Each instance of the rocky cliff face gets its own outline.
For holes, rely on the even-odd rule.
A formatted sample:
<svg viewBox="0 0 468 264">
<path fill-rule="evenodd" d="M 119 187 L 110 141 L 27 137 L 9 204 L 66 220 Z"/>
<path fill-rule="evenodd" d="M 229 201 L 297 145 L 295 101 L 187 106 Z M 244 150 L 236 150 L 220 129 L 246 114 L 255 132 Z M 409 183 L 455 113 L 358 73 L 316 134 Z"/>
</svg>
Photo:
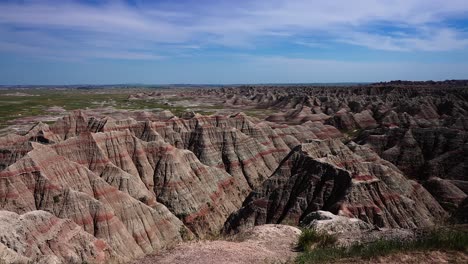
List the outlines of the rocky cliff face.
<svg viewBox="0 0 468 264">
<path fill-rule="evenodd" d="M 204 116 L 189 111 L 178 118 L 168 111 L 156 113 L 140 112 L 103 117 L 88 116 L 84 111 L 76 111 L 51 125 L 38 123 L 25 133 L 0 138 L 0 256 L 11 263 L 32 262 L 80 263 L 84 261 L 100 263 L 129 261 L 174 245 L 186 238 L 203 237 L 222 231 L 234 232 L 265 223 L 299 224 L 321 209 L 342 217 L 357 218 L 362 225 L 395 228 L 412 228 L 429 226 L 451 215 L 466 222 L 467 180 L 467 91 L 456 83 L 441 87 L 424 83 L 414 84 L 391 83 L 356 87 L 254 87 L 203 89 L 203 95 L 225 98 L 225 104 L 236 108 L 241 103 L 252 108 L 267 108 L 277 112 L 264 120 L 250 117 L 242 113 Z M 191 90 L 188 94 L 195 95 L 201 91 Z"/>
<path fill-rule="evenodd" d="M 453 213 L 467 193 L 457 186 L 466 185 L 467 165 L 465 147 L 467 143 L 468 87 L 466 81 L 424 82 L 406 82 L 397 81 L 393 82 L 351 87 L 309 87 L 305 86 L 285 87 L 251 86 L 205 90 L 204 93 L 226 98 L 226 106 L 242 104 L 252 108 L 264 108 L 276 112 L 266 119 L 270 121 L 282 124 L 303 124 L 311 121 L 331 126 L 340 130 L 345 137 L 362 145 L 367 145 L 383 158 L 393 163 L 407 176 L 418 181 L 429 188 L 429 190 L 446 209 Z M 452 190 L 447 193 L 436 186 L 433 178 L 445 179 L 444 186 Z"/>
<path fill-rule="evenodd" d="M 133 198 L 128 194 L 109 184 L 86 167 L 57 154 L 52 148 L 36 143 L 32 143 L 32 151 L 0 173 L 0 193 L 2 210 L 6 210 L 20 214 L 41 210 L 46 211 L 62 219 L 70 219 L 84 230 L 92 235 L 105 241 L 109 245 L 113 252 L 111 256 L 122 260 L 131 259 L 164 247 L 181 239 L 179 230 L 184 227 L 181 221 L 174 216 L 165 206 L 159 203 L 153 203 L 151 207 Z"/>
<path fill-rule="evenodd" d="M 307 136 L 301 134 L 302 127 L 273 127 L 265 123 L 254 124 L 244 115 L 206 117 L 197 115 L 187 119 L 172 118 L 165 120 L 139 122 L 133 119 L 117 120 L 110 118 L 99 119 L 89 118 L 78 110 L 53 125 L 38 124 L 23 136 L 12 135 L 1 139 L 2 145 L 0 184 L 1 209 L 18 214 L 45 211 L 58 219 L 70 221 L 93 238 L 104 242 L 108 251 L 97 262 L 113 260 L 127 261 L 172 245 L 183 239 L 194 235 L 202 237 L 211 233 L 218 233 L 229 215 L 239 207 L 249 192 L 267 179 L 295 143 L 305 141 Z M 48 254 L 56 260 L 78 262 L 92 259 L 86 255 L 68 260 L 57 252 L 53 251 Z M 19 252 L 18 257 L 40 261 L 39 257 Z M 309 137 L 318 137 L 312 132 L 308 132 Z M 283 130 L 292 132 L 287 136 Z"/>
<path fill-rule="evenodd" d="M 282 162 L 274 174 L 249 196 L 244 203 L 242 208 L 231 216 L 226 223 L 225 228 L 226 232 L 237 231 L 243 228 L 266 223 L 286 223 L 297 224 L 309 214 L 318 210 L 323 210 L 350 217 L 357 218 L 380 227 L 394 227 L 413 228 L 433 225 L 436 220 L 444 216 L 445 212 L 433 197 L 418 183 L 407 179 L 394 165 L 382 159 L 368 148 L 352 143 L 347 146 L 337 140 L 318 140 L 310 143 L 299 145 Z"/>
</svg>

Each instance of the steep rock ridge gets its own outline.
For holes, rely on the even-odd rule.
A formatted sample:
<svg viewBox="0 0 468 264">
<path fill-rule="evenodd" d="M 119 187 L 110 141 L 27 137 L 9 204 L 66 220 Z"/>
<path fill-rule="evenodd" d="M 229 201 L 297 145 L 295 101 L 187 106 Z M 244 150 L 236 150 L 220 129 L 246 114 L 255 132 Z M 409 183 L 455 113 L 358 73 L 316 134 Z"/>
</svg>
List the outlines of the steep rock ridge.
<svg viewBox="0 0 468 264">
<path fill-rule="evenodd" d="M 325 127 L 321 124 L 293 128 L 288 130 L 297 132 L 290 135 L 286 143 L 278 134 L 286 135 L 281 129 L 274 129 L 264 122 L 253 123 L 245 114 L 240 113 L 229 116 L 207 116 L 195 115 L 187 119 L 173 118 L 163 121 L 154 121 L 138 122 L 133 119 L 121 120 L 117 121 L 110 118 L 99 120 L 91 119 L 87 128 L 92 132 L 121 131 L 128 129 L 137 137 L 145 141 L 154 141 L 163 140 L 178 148 L 191 150 L 203 164 L 223 169 L 236 178 L 245 197 L 252 188 L 257 186 L 272 173 L 282 158 L 290 151 L 290 146 L 294 146 L 309 139 L 318 137 L 312 132 L 308 132 L 309 127 L 316 127 L 315 132 L 329 131 L 332 127 Z M 332 132 L 336 134 L 337 130 Z"/>
<path fill-rule="evenodd" d="M 433 196 L 437 198 L 439 202 L 446 210 L 451 212 L 455 211 L 458 207 L 468 196 L 465 192 L 456 186 L 452 181 L 438 178 L 434 177 L 425 182 L 424 186 Z"/>
<path fill-rule="evenodd" d="M 148 181 L 146 178 L 152 168 L 143 165 L 139 168 L 144 178 L 139 178 L 139 172 L 133 160 L 134 155 L 138 155 L 137 153 L 144 155 L 144 151 L 140 141 L 133 137 L 130 131 L 126 130 L 121 132 L 95 133 L 84 132 L 78 136 L 51 146 L 56 150 L 58 154 L 87 167 L 102 178 L 108 183 L 122 191 L 126 192 L 136 199 L 144 201 L 149 205 L 155 204 L 155 200 L 152 194 L 142 180 Z"/>
<path fill-rule="evenodd" d="M 165 120 L 156 117 L 152 120 L 138 121 L 132 118 L 119 120 L 109 117 L 99 119 L 87 117 L 83 112 L 76 111 L 51 126 L 40 123 L 23 135 L 0 138 L 4 170 L 0 172 L 1 209 L 22 214 L 39 210 L 44 210 L 64 220 L 69 219 L 92 236 L 108 243 L 109 257 L 124 261 L 141 256 L 175 243 L 183 236 L 192 236 L 183 223 L 199 236 L 218 232 L 229 215 L 240 207 L 248 192 L 259 185 L 271 175 L 285 155 L 296 145 L 311 139 L 334 136 L 339 137 L 340 133 L 333 127 L 311 122 L 301 125 L 289 127 L 252 119 L 241 113 L 229 116 L 206 116 L 194 115 L 186 119 L 171 117 Z M 7 247 L 5 254 L 13 254 Z M 177 148 L 165 142 L 173 143 Z M 182 223 L 174 215 L 181 219 Z"/>
<path fill-rule="evenodd" d="M 313 122 L 318 121 L 322 123 L 331 118 L 331 117 L 321 112 L 320 108 L 318 108 L 318 111 L 307 106 L 301 105 L 297 105 L 296 107 L 283 113 L 276 113 L 267 117 L 266 120 L 273 122 L 291 124 L 301 124 L 311 120 Z"/>
<path fill-rule="evenodd" d="M 224 169 L 240 181 L 244 181 L 249 187 L 241 187 L 248 192 L 251 188 L 259 185 L 264 179 L 268 177 L 277 165 L 281 157 L 286 154 L 289 149 L 285 148 L 281 149 L 276 147 L 270 143 L 267 136 L 243 115 L 237 115 L 230 118 L 219 116 L 213 118 L 197 117 L 189 120 L 190 131 L 180 133 L 184 149 L 190 150 L 199 158 L 201 162 L 209 166 L 214 166 Z"/>
<path fill-rule="evenodd" d="M 10 134 L 4 137 L 0 137 L 0 171 L 4 169 L 15 162 L 22 157 L 32 149 L 31 144 L 27 137 L 19 135 L 14 134 Z"/>
<path fill-rule="evenodd" d="M 281 110 L 267 118 L 268 121 L 283 123 L 301 123 L 309 121 L 321 121 L 334 126 L 344 131 L 372 128 L 382 125 L 386 126 L 413 127 L 430 127 L 439 126 L 452 127 L 465 130 L 468 125 L 466 118 L 468 108 L 467 97 L 467 81 L 448 81 L 446 82 L 417 82 L 413 83 L 401 82 L 380 83 L 361 86 L 344 86 L 340 87 L 326 86 L 297 86 L 289 87 L 267 86 L 247 86 L 228 88 L 184 91 L 185 95 L 224 98 L 227 106 L 238 105 L 253 108 Z"/>
<path fill-rule="evenodd" d="M 200 236 L 210 232 L 217 233 L 221 227 L 225 218 L 240 205 L 243 198 L 239 184 L 236 179 L 222 170 L 202 164 L 192 152 L 175 148 L 167 143 L 149 142 L 147 146 L 147 153 L 151 153 L 148 157 L 149 162 L 154 169 L 154 189 L 158 200 L 166 205 L 178 216 L 194 231 Z"/>
<path fill-rule="evenodd" d="M 48 143 L 60 142 L 71 135 L 78 136 L 82 133 L 91 133 L 129 130 L 134 136 L 147 142 L 163 140 L 178 148 L 192 150 L 204 165 L 219 167 L 224 169 L 238 180 L 243 193 L 246 195 L 251 189 L 256 187 L 271 174 L 291 148 L 302 142 L 316 138 L 340 137 L 341 133 L 332 126 L 324 125 L 320 122 L 307 122 L 302 125 L 292 126 L 278 126 L 274 123 L 260 122 L 241 113 L 229 116 L 216 115 L 212 116 L 195 115 L 187 119 L 172 117 L 163 120 L 158 118 L 141 122 L 131 118 L 119 120 L 110 117 L 106 117 L 101 119 L 89 118 L 81 112 L 75 111 L 50 128 L 46 127 L 47 131 L 56 131 L 56 133 L 47 132 L 48 137 L 43 138 L 41 142 Z M 30 132 L 30 137 L 38 138 L 43 135 L 42 130 L 35 129 Z M 130 174 L 134 175 L 134 170 L 130 171 L 122 169 Z M 101 174 L 103 168 L 99 168 L 97 172 Z M 86 129 L 83 124 L 87 123 Z M 83 153 L 84 157 L 89 154 Z"/>
<path fill-rule="evenodd" d="M 396 165 L 407 175 L 411 176 L 416 175 L 420 171 L 421 171 L 424 164 L 424 159 L 422 155 L 422 151 L 419 146 L 412 133 L 410 128 L 404 135 L 395 146 L 382 152 L 381 157 L 391 162 Z"/>
<path fill-rule="evenodd" d="M 30 151 L 32 150 L 31 142 L 35 142 L 50 143 L 61 141 L 61 137 L 53 133 L 48 125 L 40 122 L 33 126 L 23 135 L 14 134 L 10 134 L 4 137 L 0 137 L 0 170 L 2 170 L 14 163 Z"/>
<path fill-rule="evenodd" d="M 61 136 L 56 134 L 50 129 L 49 125 L 39 122 L 33 126 L 24 135 L 10 134 L 4 137 L 0 137 L 0 170 L 4 169 L 15 162 L 22 157 L 27 153 L 32 150 L 31 142 L 40 142 L 45 144 L 58 142 L 62 140 Z M 79 114 L 79 112 L 76 112 L 69 115 L 75 115 Z M 68 118 L 69 121 L 72 118 Z"/>
<path fill-rule="evenodd" d="M 245 196 L 240 193 L 241 183 L 222 170 L 204 165 L 200 162 L 192 152 L 176 148 L 162 141 L 145 142 L 135 137 L 129 130 L 100 133 L 83 133 L 76 137 L 57 144 L 53 146 L 59 154 L 87 167 L 116 188 L 129 194 L 134 198 L 145 203 L 150 206 L 156 205 L 156 199 L 166 205 L 173 213 L 181 218 L 194 231 L 201 236 L 205 233 L 210 232 L 216 233 L 222 225 L 226 216 L 238 208 Z"/>
<path fill-rule="evenodd" d="M 323 126 L 309 122 L 308 126 L 284 127 L 271 127 L 266 123 L 253 123 L 252 119 L 242 114 L 230 116 L 204 116 L 196 115 L 188 119 L 171 118 L 164 121 L 151 121 L 139 122 L 133 119 L 116 120 L 112 118 L 95 119 L 86 117 L 83 113 L 76 111 L 52 126 L 57 134 L 53 133 L 47 125 L 36 126 L 23 138 L 31 140 L 43 135 L 49 135 L 38 141 L 51 145 L 59 155 L 85 166 L 109 184 L 152 207 L 156 200 L 163 201 L 170 210 L 184 220 L 191 229 L 201 235 L 207 231 L 215 232 L 221 227 L 227 215 L 237 209 L 250 190 L 256 187 L 270 175 L 290 149 L 301 142 L 317 137 L 313 132 L 309 131 L 309 127 L 318 127 L 315 131 L 322 131 Z M 193 179 L 193 172 L 202 169 L 214 175 L 205 178 L 211 179 L 209 184 L 191 181 L 186 187 L 191 190 L 205 190 L 198 192 L 203 195 L 197 195 L 197 191 L 189 192 L 165 187 L 172 184 L 172 176 L 166 177 L 167 172 L 157 172 L 161 168 L 176 168 L 171 174 L 178 170 L 181 164 L 199 162 L 187 154 L 179 155 L 164 151 L 173 148 L 162 140 L 170 142 L 182 149 L 192 150 L 200 161 L 211 167 L 216 167 L 227 171 L 230 175 L 208 167 L 192 166 L 181 179 Z M 218 208 L 213 206 L 219 204 L 218 199 L 228 201 Z M 183 199 L 171 199 L 183 193 L 187 196 Z M 158 177 L 166 179 L 163 186 L 157 186 L 161 181 Z M 206 185 L 215 188 L 206 192 Z M 192 221 L 191 215 L 196 215 L 197 221 Z M 148 153 L 159 153 L 159 155 L 148 155 Z M 175 149 L 174 153 L 184 153 Z M 166 164 L 160 165 L 162 158 Z M 83 123 L 87 123 L 86 130 Z M 226 193 L 228 198 L 223 198 Z"/>
<path fill-rule="evenodd" d="M 83 113 L 80 109 L 76 111 L 72 112 L 72 114 L 66 116 L 60 119 L 54 124 L 50 128 L 51 132 L 61 137 L 61 139 L 66 139 L 77 136 L 82 132 L 88 131 L 88 119 L 87 115 Z"/>
<path fill-rule="evenodd" d="M 326 207 L 331 210 L 340 202 L 345 191 L 351 183 L 351 175 L 345 171 L 329 165 L 308 158 L 301 154 L 301 146 L 297 146 L 282 163 L 272 177 L 265 181 L 262 186 L 251 193 L 244 203 L 242 208 L 231 216 L 226 222 L 225 231 L 229 232 L 267 223 L 287 223 L 298 224 L 299 220 L 306 210 L 314 211 Z M 316 186 L 320 186 L 316 191 Z"/>
<path fill-rule="evenodd" d="M 71 221 L 58 218 L 44 211 L 33 211 L 20 215 L 13 212 L 4 211 L 0 211 L 0 245 L 0 258 L 7 263 L 81 263 L 85 260 L 95 263 L 104 263 L 112 259 L 112 255 L 111 250 L 106 242 L 96 238 L 88 233 Z"/>
<path fill-rule="evenodd" d="M 80 111 L 74 111 L 56 122 L 51 128 L 49 125 L 40 122 L 31 127 L 32 128 L 22 135 L 10 134 L 4 137 L 0 137 L 0 170 L 4 169 L 15 162 L 27 153 L 32 150 L 31 143 L 29 142 L 40 142 L 46 144 L 50 144 L 61 141 L 65 138 L 79 134 L 80 132 L 87 131 L 87 126 L 88 118 Z"/>
<path fill-rule="evenodd" d="M 346 146 L 353 152 L 351 153 L 344 149 L 330 148 L 332 152 L 339 153 L 343 157 L 334 162 L 337 166 L 341 166 L 354 173 L 353 180 L 354 184 L 348 197 L 348 201 L 342 208 L 344 215 L 349 214 L 348 210 L 355 216 L 367 222 L 386 227 L 403 227 L 426 226 L 431 225 L 438 219 L 445 217 L 445 213 L 429 193 L 418 183 L 408 179 L 391 163 L 382 159 L 374 152 L 365 146 L 359 145 L 352 142 Z M 373 215 L 373 220 L 363 217 L 364 213 L 370 217 Z M 378 181 L 371 180 L 367 181 L 370 177 L 369 176 L 375 177 Z M 362 200 L 366 201 L 364 208 L 361 208 Z M 370 209 L 374 210 L 373 214 L 368 213 Z M 380 210 L 383 210 L 383 217 L 380 216 Z M 378 208 L 373 207 L 375 203 Z M 364 209 L 366 213 L 362 212 Z"/>
<path fill-rule="evenodd" d="M 382 128 L 369 130 L 362 134 L 358 139 L 359 144 L 366 144 L 383 157 L 396 165 L 410 177 L 425 179 L 432 177 L 438 177 L 463 180 L 464 176 L 464 171 L 465 146 L 468 141 L 468 135 L 466 131 L 455 129 L 437 127 L 433 128 L 413 128 L 409 129 L 399 128 Z"/>
<path fill-rule="evenodd" d="M 72 220 L 90 234 L 107 242 L 119 260 L 128 260 L 164 247 L 180 240 L 179 230 L 185 226 L 160 203 L 149 207 L 111 186 L 85 167 L 56 154 L 54 150 L 49 147 L 35 143 L 33 143 L 33 150 L 18 161 L 0 173 L 0 185 L 1 209 L 19 213 L 23 213 L 36 210 L 45 210 L 60 218 Z"/>
<path fill-rule="evenodd" d="M 406 175 L 424 184 L 433 177 L 466 182 L 467 168 L 466 155 L 463 147 L 466 143 L 468 104 L 467 81 L 421 82 L 393 82 L 351 87 L 310 87 L 306 86 L 284 87 L 252 86 L 206 90 L 202 93 L 217 97 L 236 98 L 236 101 L 252 108 L 265 108 L 279 111 L 265 119 L 280 124 L 303 124 L 309 120 L 322 123 L 340 129 L 350 140 L 357 136 L 357 142 L 368 145 L 380 155 L 394 164 Z M 449 196 L 431 187 L 431 191 L 441 203 L 456 205 L 450 211 L 454 210 L 463 196 L 459 195 L 448 201 Z M 288 136 L 285 141 L 291 149 L 300 142 Z M 237 105 L 229 99 L 225 101 L 229 105 Z M 199 92 L 194 90 L 194 95 Z"/>
<path fill-rule="evenodd" d="M 333 118 L 325 120 L 325 123 L 330 124 L 339 129 L 344 131 L 348 131 L 358 129 L 364 129 L 368 128 L 377 127 L 378 125 L 376 121 L 373 116 L 373 112 L 370 110 L 365 110 L 361 112 L 355 113 L 353 114 L 350 109 L 342 108 L 333 115 Z"/>
<path fill-rule="evenodd" d="M 289 150 L 284 144 L 279 143 L 279 147 L 272 145 L 269 139 L 262 130 L 257 128 L 245 115 L 239 114 L 228 118 L 224 116 L 208 117 L 197 115 L 187 120 L 174 118 L 165 121 L 145 122 L 138 122 L 132 119 L 117 121 L 107 118 L 101 121 L 92 120 L 89 130 L 100 131 L 120 131 L 128 129 L 137 137 L 149 142 L 163 140 L 179 148 L 191 150 L 206 165 L 222 168 L 238 179 L 245 196 L 252 186 L 257 186 L 264 179 L 270 175 L 272 171 L 278 164 L 281 158 L 285 156 Z M 259 166 L 252 166 L 255 162 Z"/>
<path fill-rule="evenodd" d="M 264 223 L 291 223 L 298 224 L 307 214 L 319 210 L 323 210 L 350 217 L 358 218 L 372 224 L 382 227 L 400 227 L 409 228 L 433 225 L 436 219 L 444 216 L 445 212 L 429 193 L 416 182 L 406 179 L 396 167 L 384 160 L 367 148 L 351 143 L 349 147 L 337 140 L 318 140 L 298 146 L 285 158 L 272 176 L 259 188 L 252 192 L 244 202 L 243 207 L 226 221 L 225 230 L 229 232 Z"/>
<path fill-rule="evenodd" d="M 362 144 L 364 143 L 381 155 L 381 157 L 393 163 L 409 177 L 415 179 L 419 180 L 444 207 L 447 211 L 454 212 L 465 196 L 468 194 L 466 188 L 459 189 L 452 181 L 460 185 L 467 185 L 468 165 L 468 135 L 466 131 L 452 128 L 437 127 L 431 128 L 416 128 L 407 129 L 401 128 L 380 129 L 370 130 L 362 133 L 358 140 Z"/>
</svg>

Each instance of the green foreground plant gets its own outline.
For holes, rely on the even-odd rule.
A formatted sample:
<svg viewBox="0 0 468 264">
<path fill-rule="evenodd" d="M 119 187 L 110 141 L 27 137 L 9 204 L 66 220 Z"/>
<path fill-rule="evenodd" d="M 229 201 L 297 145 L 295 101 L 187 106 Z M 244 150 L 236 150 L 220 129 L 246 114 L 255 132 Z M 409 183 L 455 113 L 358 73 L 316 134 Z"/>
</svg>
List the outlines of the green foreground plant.
<svg viewBox="0 0 468 264">
<path fill-rule="evenodd" d="M 309 230 L 304 230 L 298 241 L 298 249 L 305 251 L 296 258 L 296 263 L 321 263 L 334 261 L 346 258 L 360 258 L 369 259 L 379 256 L 383 256 L 398 252 L 439 250 L 468 251 L 468 232 L 464 231 L 450 230 L 446 229 L 444 230 L 432 230 L 422 235 L 417 239 L 409 241 L 391 240 L 380 240 L 367 244 L 357 244 L 347 248 L 343 247 L 337 247 L 334 242 L 330 244 L 331 241 L 336 241 L 336 236 Z M 314 242 L 317 245 L 313 246 Z"/>
<path fill-rule="evenodd" d="M 323 232 L 317 231 L 313 229 L 303 229 L 301 234 L 298 240 L 297 247 L 298 250 L 303 251 L 310 251 L 313 246 L 317 248 L 322 248 L 331 247 L 336 243 L 337 239 L 336 237 L 325 232 Z"/>
</svg>

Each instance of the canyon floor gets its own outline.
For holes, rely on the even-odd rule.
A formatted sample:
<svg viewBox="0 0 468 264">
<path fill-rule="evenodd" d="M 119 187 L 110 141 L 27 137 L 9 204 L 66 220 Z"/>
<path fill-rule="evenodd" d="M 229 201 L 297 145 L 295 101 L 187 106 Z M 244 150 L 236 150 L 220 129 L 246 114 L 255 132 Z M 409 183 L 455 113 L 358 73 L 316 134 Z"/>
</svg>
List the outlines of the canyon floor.
<svg viewBox="0 0 468 264">
<path fill-rule="evenodd" d="M 300 230 L 313 230 L 335 235 L 337 246 L 350 247 L 357 243 L 371 243 L 382 240 L 410 241 L 419 239 L 417 234 L 439 227 L 456 226 L 455 239 L 465 239 L 468 214 L 468 81 L 420 82 L 396 81 L 352 86 L 264 85 L 247 86 L 145 86 L 1 87 L 0 92 L 0 259 L 7 263 L 186 263 L 279 263 L 299 261 L 303 253 L 293 249 L 301 238 Z M 371 261 L 408 263 L 423 258 L 428 262 L 465 262 L 467 248 L 452 245 L 456 250 L 435 246 L 429 253 L 417 251 L 390 254 Z M 365 259 L 338 260 L 367 263 Z"/>
</svg>

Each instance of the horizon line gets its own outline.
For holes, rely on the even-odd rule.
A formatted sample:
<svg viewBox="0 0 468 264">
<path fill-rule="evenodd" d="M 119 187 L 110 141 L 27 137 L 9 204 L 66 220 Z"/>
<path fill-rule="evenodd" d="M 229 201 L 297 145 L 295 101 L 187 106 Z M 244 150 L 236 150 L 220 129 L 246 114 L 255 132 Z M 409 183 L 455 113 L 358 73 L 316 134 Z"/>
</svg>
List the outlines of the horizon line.
<svg viewBox="0 0 468 264">
<path fill-rule="evenodd" d="M 376 81 L 348 82 L 269 82 L 247 83 L 113 83 L 115 84 L 109 83 L 93 84 L 89 83 L 65 84 L 0 84 L 0 87 L 29 87 L 48 86 L 52 87 L 61 86 L 125 86 L 193 86 L 231 86 L 254 85 L 328 85 L 343 84 L 352 85 L 385 83 L 396 82 L 435 82 L 458 81 L 468 81 L 468 79 L 455 79 L 433 80 L 428 79 L 426 80 L 408 80 L 394 79 L 396 80 Z"/>
</svg>

